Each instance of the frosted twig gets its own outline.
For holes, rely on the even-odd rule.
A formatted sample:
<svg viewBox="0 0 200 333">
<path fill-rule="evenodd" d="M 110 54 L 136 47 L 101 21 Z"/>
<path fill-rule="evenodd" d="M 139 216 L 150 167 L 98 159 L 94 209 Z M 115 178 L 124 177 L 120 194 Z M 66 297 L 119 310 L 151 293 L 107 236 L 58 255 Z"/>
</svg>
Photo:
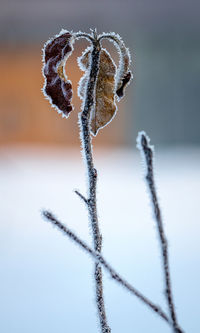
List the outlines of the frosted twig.
<svg viewBox="0 0 200 333">
<path fill-rule="evenodd" d="M 73 191 L 88 205 L 88 200 L 77 190 Z"/>
<path fill-rule="evenodd" d="M 146 182 L 150 192 L 150 198 L 153 206 L 153 210 L 156 222 L 159 237 L 161 246 L 163 268 L 165 284 L 165 294 L 167 302 L 172 323 L 173 323 L 173 331 L 177 333 L 183 333 L 182 329 L 178 325 L 173 298 L 172 292 L 170 272 L 169 263 L 168 249 L 168 245 L 164 230 L 161 212 L 157 196 L 154 177 L 153 162 L 153 146 L 150 145 L 150 140 L 145 132 L 139 132 L 137 140 L 137 147 L 140 151 L 144 160 L 145 165 L 146 169 L 145 176 Z"/>
<path fill-rule="evenodd" d="M 79 31 L 80 32 L 74 33 L 75 38 L 77 39 L 81 38 L 85 38 L 89 40 L 91 42 L 93 42 L 93 39 L 91 35 L 90 34 Z"/>
<path fill-rule="evenodd" d="M 89 185 L 88 183 L 88 192 L 89 198 L 87 198 L 89 215 L 91 223 L 93 236 L 94 250 L 100 253 L 101 251 L 102 238 L 100 232 L 98 222 L 97 211 L 96 198 L 96 194 L 97 172 L 94 166 L 93 160 L 91 139 L 90 130 L 90 121 L 91 111 L 94 106 L 95 108 L 95 88 L 99 69 L 100 47 L 99 41 L 97 39 L 97 34 L 95 29 L 93 35 L 92 41 L 93 47 L 91 55 L 90 64 L 90 69 L 88 81 L 86 90 L 83 110 L 80 116 L 81 137 L 82 141 L 83 154 L 85 158 L 87 168 Z M 107 323 L 104 301 L 103 289 L 102 274 L 101 268 L 100 264 L 96 262 L 95 265 L 95 273 L 94 271 L 96 294 L 96 299 L 98 310 L 99 317 L 101 328 L 102 333 L 110 333 L 111 331 Z"/>
<path fill-rule="evenodd" d="M 168 324 L 172 326 L 171 321 L 162 309 L 158 306 L 152 302 L 135 288 L 130 284 L 119 274 L 115 271 L 99 252 L 92 249 L 74 233 L 66 226 L 61 223 L 53 214 L 48 211 L 43 211 L 43 216 L 60 230 L 78 245 L 85 251 L 97 262 L 103 266 L 110 274 L 112 278 L 120 284 L 152 310 L 168 323 Z M 183 331 L 179 331 L 180 333 Z"/>
</svg>

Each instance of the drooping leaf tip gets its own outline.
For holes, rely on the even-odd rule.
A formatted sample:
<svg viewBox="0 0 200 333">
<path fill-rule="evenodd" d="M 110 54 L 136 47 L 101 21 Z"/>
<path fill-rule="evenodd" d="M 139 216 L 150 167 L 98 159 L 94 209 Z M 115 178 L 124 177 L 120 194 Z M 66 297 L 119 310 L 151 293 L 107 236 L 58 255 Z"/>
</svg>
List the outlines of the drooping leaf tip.
<svg viewBox="0 0 200 333">
<path fill-rule="evenodd" d="M 136 140 L 137 143 L 136 146 L 141 153 L 142 157 L 147 156 L 151 158 L 152 161 L 153 157 L 154 151 L 154 146 L 150 144 L 150 139 L 144 131 L 140 131 L 142 132 L 139 132 Z"/>
</svg>

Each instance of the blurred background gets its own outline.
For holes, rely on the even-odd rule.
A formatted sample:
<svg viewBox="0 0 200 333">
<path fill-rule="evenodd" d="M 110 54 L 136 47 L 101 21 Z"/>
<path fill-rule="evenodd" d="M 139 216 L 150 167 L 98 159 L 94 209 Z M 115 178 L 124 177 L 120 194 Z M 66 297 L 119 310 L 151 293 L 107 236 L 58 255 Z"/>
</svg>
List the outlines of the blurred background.
<svg viewBox="0 0 200 333">
<path fill-rule="evenodd" d="M 95 142 L 117 145 L 135 145 L 135 140 L 138 130 L 145 129 L 149 134 L 155 144 L 200 144 L 199 124 L 200 120 L 199 104 L 200 98 L 199 90 L 200 82 L 200 38 L 199 7 L 198 1 L 163 1 L 153 0 L 147 1 L 125 0 L 122 7 L 121 1 L 112 0 L 106 1 L 78 1 L 44 0 L 40 1 L 6 0 L 1 0 L 0 23 L 0 35 L 1 51 L 0 68 L 1 72 L 0 101 L 0 144 L 20 143 L 58 144 L 71 145 L 78 144 L 76 122 L 80 104 L 76 94 L 76 85 L 81 74 L 76 65 L 75 56 L 67 70 L 74 85 L 74 103 L 76 110 L 68 121 L 64 121 L 51 109 L 41 93 L 43 78 L 41 74 L 41 50 L 45 41 L 57 33 L 63 28 L 75 31 L 81 30 L 88 31 L 90 27 L 97 27 L 98 32 L 107 31 L 114 31 L 120 34 L 129 48 L 132 56 L 134 80 L 129 88 L 123 105 L 119 104 L 120 112 L 112 124 L 101 132 Z M 82 53 L 84 43 L 77 42 L 75 48 L 78 56 Z"/>
<path fill-rule="evenodd" d="M 93 265 L 89 258 L 55 230 L 43 222 L 39 212 L 43 208 L 49 208 L 91 245 L 91 234 L 85 209 L 73 192 L 74 187 L 86 192 L 85 170 L 80 153 L 79 131 L 77 117 L 81 103 L 75 91 L 81 74 L 75 60 L 88 44 L 84 41 L 76 41 L 74 55 L 68 60 L 66 71 L 74 87 L 73 103 L 75 109 L 67 120 L 62 118 L 49 104 L 41 92 L 43 86 L 42 65 L 42 50 L 44 42 L 62 29 L 89 32 L 90 28 L 96 27 L 99 33 L 113 31 L 121 35 L 132 56 L 133 81 L 127 89 L 125 98 L 119 103 L 116 117 L 93 140 L 96 167 L 99 172 L 98 196 L 99 213 L 104 242 L 103 251 L 108 260 L 133 284 L 156 302 L 164 305 L 159 249 L 151 209 L 142 176 L 142 168 L 135 144 L 138 131 L 145 129 L 156 149 L 156 177 L 170 249 L 171 265 L 178 315 L 186 332 L 198 333 L 200 328 L 199 311 L 199 250 L 200 228 L 199 224 L 200 152 L 200 3 L 194 0 L 123 0 L 93 0 L 0 0 L 0 217 L 0 287 L 1 291 L 0 310 L 0 331 L 5 333 L 46 332 L 97 332 L 97 324 L 92 277 Z M 109 321 L 113 332 L 170 332 L 169 328 L 117 285 L 105 273 L 105 290 Z M 115 60 L 118 61 L 115 50 L 109 43 L 105 43 Z"/>
</svg>

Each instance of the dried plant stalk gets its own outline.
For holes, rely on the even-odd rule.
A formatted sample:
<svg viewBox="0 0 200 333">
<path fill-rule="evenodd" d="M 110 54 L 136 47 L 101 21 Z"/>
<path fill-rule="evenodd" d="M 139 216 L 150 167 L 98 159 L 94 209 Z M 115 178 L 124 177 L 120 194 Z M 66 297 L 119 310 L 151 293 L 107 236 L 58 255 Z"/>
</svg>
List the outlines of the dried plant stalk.
<svg viewBox="0 0 200 333">
<path fill-rule="evenodd" d="M 87 199 L 88 205 L 88 209 L 92 228 L 94 248 L 97 252 L 101 253 L 102 237 L 99 228 L 97 212 L 96 195 L 97 172 L 94 166 L 93 160 L 91 140 L 90 131 L 90 123 L 91 111 L 93 107 L 95 102 L 94 98 L 95 94 L 94 94 L 97 77 L 99 69 L 100 47 L 96 34 L 94 33 L 93 47 L 91 53 L 90 66 L 90 70 L 85 96 L 85 101 L 83 110 L 80 115 L 81 135 L 83 152 L 86 162 L 87 167 L 89 184 L 88 185 L 89 189 L 88 194 L 89 198 Z M 102 333 L 110 333 L 111 331 L 107 323 L 104 301 L 103 291 L 102 272 L 101 267 L 98 262 L 95 265 L 95 270 L 94 274 L 95 278 L 96 298 L 101 328 Z"/>
<path fill-rule="evenodd" d="M 102 333 L 110 333 L 111 330 L 107 322 L 104 300 L 102 274 L 102 266 L 110 273 L 111 277 L 127 289 L 164 320 L 172 328 L 174 333 L 184 333 L 178 324 L 175 309 L 172 293 L 169 265 L 167 241 L 165 236 L 161 214 L 156 192 L 153 171 L 153 150 L 145 133 L 141 132 L 138 137 L 138 147 L 142 152 L 146 165 L 146 180 L 149 188 L 155 216 L 162 252 L 163 268 L 165 280 L 165 293 L 169 310 L 169 317 L 162 309 L 147 298 L 118 274 L 107 262 L 101 254 L 102 244 L 102 236 L 100 232 L 97 211 L 96 189 L 97 183 L 97 171 L 94 166 L 92 149 L 91 134 L 96 135 L 100 129 L 107 125 L 113 118 L 116 112 L 116 108 L 115 99 L 120 100 L 124 95 L 125 88 L 130 82 L 132 75 L 130 69 L 130 54 L 123 41 L 120 36 L 114 33 L 97 35 L 96 29 L 89 34 L 80 32 L 76 33 L 63 30 L 57 35 L 45 44 L 43 52 L 43 73 L 45 78 L 45 82 L 43 91 L 45 96 L 63 117 L 67 117 L 72 110 L 71 100 L 72 96 L 72 86 L 65 73 L 64 69 L 67 58 L 72 52 L 75 39 L 86 38 L 92 45 L 84 51 L 83 55 L 79 59 L 79 65 L 85 72 L 80 82 L 78 93 L 83 102 L 82 107 L 82 111 L 79 115 L 80 131 L 82 150 L 87 169 L 88 177 L 88 197 L 86 197 L 76 190 L 75 192 L 83 201 L 86 204 L 89 214 L 93 237 L 93 245 L 94 249 L 92 249 L 52 215 L 49 211 L 42 212 L 45 217 L 79 245 L 84 250 L 91 255 L 95 261 L 94 272 L 96 296 L 96 300 L 101 330 Z M 118 69 L 107 51 L 101 48 L 101 40 L 105 38 L 110 40 L 117 46 L 120 56 Z"/>
<path fill-rule="evenodd" d="M 157 196 L 155 182 L 154 178 L 153 159 L 153 148 L 150 144 L 150 140 L 145 132 L 139 132 L 137 140 L 137 147 L 141 152 L 145 165 L 145 177 L 146 181 L 150 194 L 150 199 L 152 203 L 153 211 L 156 223 L 159 239 L 161 245 L 162 261 L 164 275 L 165 287 L 165 294 L 172 323 L 174 333 L 183 333 L 182 329 L 179 326 L 177 320 L 177 316 L 175 311 L 175 307 L 173 299 L 171 281 L 170 271 L 169 264 L 168 245 L 164 229 L 161 212 Z"/>
</svg>

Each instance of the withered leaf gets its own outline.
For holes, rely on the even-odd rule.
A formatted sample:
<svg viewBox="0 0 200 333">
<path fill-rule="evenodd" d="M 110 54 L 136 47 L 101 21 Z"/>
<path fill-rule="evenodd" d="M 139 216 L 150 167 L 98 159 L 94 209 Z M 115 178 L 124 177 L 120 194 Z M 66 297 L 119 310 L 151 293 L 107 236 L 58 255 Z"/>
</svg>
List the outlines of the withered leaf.
<svg viewBox="0 0 200 333">
<path fill-rule="evenodd" d="M 91 130 L 92 134 L 96 136 L 99 129 L 104 127 L 111 121 L 114 116 L 116 112 L 115 95 L 115 83 L 116 67 L 110 55 L 105 49 L 101 49 L 100 54 L 100 58 L 99 71 L 96 85 L 95 98 L 96 96 L 95 104 L 92 111 L 91 116 Z M 80 81 L 78 93 L 80 98 L 83 100 L 84 98 L 88 75 L 87 71 L 89 67 L 89 58 L 91 53 L 91 49 L 87 49 L 82 56 L 78 60 L 80 68 L 87 72 Z"/>
<path fill-rule="evenodd" d="M 72 34 L 67 31 L 61 31 L 61 33 L 54 38 L 49 40 L 45 45 L 43 50 L 44 64 L 43 68 L 43 72 L 45 79 L 45 83 L 43 89 L 44 95 L 48 98 L 54 108 L 55 107 L 57 111 L 62 113 L 62 115 L 67 117 L 69 113 L 72 109 L 71 101 L 72 97 L 72 86 L 70 81 L 66 77 L 64 69 L 66 61 L 68 57 L 72 52 Z"/>
</svg>

